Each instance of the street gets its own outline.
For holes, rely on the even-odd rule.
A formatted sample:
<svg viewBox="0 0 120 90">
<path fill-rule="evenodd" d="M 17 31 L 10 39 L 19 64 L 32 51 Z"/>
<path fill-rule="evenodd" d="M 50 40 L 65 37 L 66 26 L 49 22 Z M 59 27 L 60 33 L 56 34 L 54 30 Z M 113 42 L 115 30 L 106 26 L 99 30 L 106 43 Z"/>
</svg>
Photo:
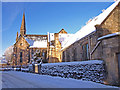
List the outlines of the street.
<svg viewBox="0 0 120 90">
<path fill-rule="evenodd" d="M 90 81 L 86 81 L 71 79 L 62 78 L 58 77 L 54 77 L 46 75 L 41 75 L 37 74 L 29 73 L 14 71 L 3 71 L 5 72 L 0 72 L 0 75 L 2 75 L 2 88 L 115 88 L 112 86 L 108 86 L 97 83 L 92 82 Z"/>
</svg>

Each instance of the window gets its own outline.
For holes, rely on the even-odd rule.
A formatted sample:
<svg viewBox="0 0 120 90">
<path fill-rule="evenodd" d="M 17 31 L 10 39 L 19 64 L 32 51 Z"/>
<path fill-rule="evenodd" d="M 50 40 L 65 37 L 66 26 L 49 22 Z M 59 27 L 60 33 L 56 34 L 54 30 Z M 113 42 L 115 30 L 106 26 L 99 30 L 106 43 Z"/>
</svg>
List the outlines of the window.
<svg viewBox="0 0 120 90">
<path fill-rule="evenodd" d="M 67 61 L 70 62 L 70 55 L 69 57 L 70 53 L 68 51 L 67 54 Z"/>
<path fill-rule="evenodd" d="M 20 47 L 21 46 L 24 44 L 20 43 Z"/>
<path fill-rule="evenodd" d="M 28 52 L 28 64 L 30 61 L 30 52 Z"/>
<path fill-rule="evenodd" d="M 77 59 L 77 55 L 76 48 L 74 48 L 73 51 L 73 60 L 76 61 Z"/>
<path fill-rule="evenodd" d="M 63 57 L 62 61 L 65 62 L 65 52 L 63 52 Z"/>
<path fill-rule="evenodd" d="M 22 63 L 22 52 L 20 52 L 20 63 Z"/>
<path fill-rule="evenodd" d="M 34 50 L 32 48 L 31 54 L 34 54 Z"/>
<path fill-rule="evenodd" d="M 88 44 L 86 44 L 82 46 L 83 54 L 83 60 L 88 60 L 89 59 L 89 55 Z"/>
<path fill-rule="evenodd" d="M 44 51 L 42 54 L 43 58 L 45 55 Z"/>
</svg>

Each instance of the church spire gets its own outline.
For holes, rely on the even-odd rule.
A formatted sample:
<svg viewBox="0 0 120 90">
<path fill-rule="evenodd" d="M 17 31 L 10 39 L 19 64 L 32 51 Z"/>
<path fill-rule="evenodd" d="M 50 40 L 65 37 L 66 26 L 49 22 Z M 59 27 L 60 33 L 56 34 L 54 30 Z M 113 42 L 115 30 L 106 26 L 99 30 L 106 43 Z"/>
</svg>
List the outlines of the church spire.
<svg viewBox="0 0 120 90">
<path fill-rule="evenodd" d="M 20 31 L 20 35 L 25 35 L 26 34 L 26 30 L 25 19 L 25 13 L 23 13 L 23 16 L 21 26 Z"/>
</svg>

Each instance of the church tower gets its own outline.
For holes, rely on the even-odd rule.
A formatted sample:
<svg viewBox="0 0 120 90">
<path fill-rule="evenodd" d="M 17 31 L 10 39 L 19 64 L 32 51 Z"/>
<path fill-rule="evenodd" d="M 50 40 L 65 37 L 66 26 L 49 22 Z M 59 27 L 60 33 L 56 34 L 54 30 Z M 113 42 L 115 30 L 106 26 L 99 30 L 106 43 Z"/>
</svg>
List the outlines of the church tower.
<svg viewBox="0 0 120 90">
<path fill-rule="evenodd" d="M 16 37 L 16 42 L 17 42 L 19 34 L 18 35 L 18 31 Z"/>
<path fill-rule="evenodd" d="M 23 36 L 26 34 L 26 30 L 25 19 L 25 13 L 23 13 L 23 16 L 21 26 L 20 31 L 20 35 L 24 35 Z"/>
</svg>

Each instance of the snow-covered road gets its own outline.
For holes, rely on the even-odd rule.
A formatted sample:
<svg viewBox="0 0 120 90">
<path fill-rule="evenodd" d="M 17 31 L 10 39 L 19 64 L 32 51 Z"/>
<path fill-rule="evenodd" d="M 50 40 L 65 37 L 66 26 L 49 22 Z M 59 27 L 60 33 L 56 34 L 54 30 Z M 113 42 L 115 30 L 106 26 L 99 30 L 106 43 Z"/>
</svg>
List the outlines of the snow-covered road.
<svg viewBox="0 0 120 90">
<path fill-rule="evenodd" d="M 45 75 L 41 75 L 30 73 L 21 72 L 13 71 L 6 71 L 1 73 L 0 71 L 0 76 L 2 73 L 2 88 L 115 88 L 115 87 L 103 85 L 98 83 L 96 83 L 89 81 L 84 81 L 72 79 L 67 79 L 58 77 L 54 77 Z"/>
</svg>

